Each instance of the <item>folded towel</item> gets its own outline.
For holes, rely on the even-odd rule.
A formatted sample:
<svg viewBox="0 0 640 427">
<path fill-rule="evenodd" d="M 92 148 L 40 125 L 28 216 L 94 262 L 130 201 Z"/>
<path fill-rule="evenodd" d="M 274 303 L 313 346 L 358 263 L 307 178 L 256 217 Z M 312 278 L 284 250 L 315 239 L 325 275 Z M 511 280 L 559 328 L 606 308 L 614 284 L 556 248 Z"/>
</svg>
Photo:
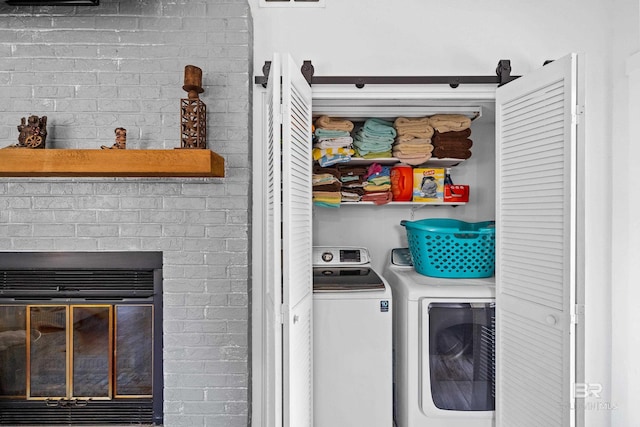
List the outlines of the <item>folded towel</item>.
<svg viewBox="0 0 640 427">
<path fill-rule="evenodd" d="M 370 118 L 365 121 L 363 128 L 364 131 L 371 135 L 378 136 L 387 136 L 393 138 L 397 135 L 397 133 L 393 126 L 393 123 L 380 119 L 374 118 Z"/>
<path fill-rule="evenodd" d="M 318 138 L 316 143 L 314 145 L 315 148 L 322 148 L 320 149 L 330 148 L 349 147 L 353 142 L 353 138 L 349 136 L 350 137 L 326 138 Z"/>
<path fill-rule="evenodd" d="M 393 150 L 394 153 L 399 152 L 405 154 L 417 154 L 415 153 L 424 154 L 431 153 L 435 147 L 430 144 L 423 144 L 415 145 L 407 143 L 403 143 L 394 145 Z"/>
<path fill-rule="evenodd" d="M 333 183 L 321 185 L 315 185 L 311 188 L 313 188 L 313 192 L 330 192 L 341 191 L 342 187 L 342 186 L 341 182 L 335 182 Z"/>
<path fill-rule="evenodd" d="M 433 152 L 433 156 L 437 158 L 448 158 L 463 159 L 467 159 L 471 157 L 471 150 L 450 150 L 446 148 L 442 147 L 435 147 Z"/>
<path fill-rule="evenodd" d="M 353 130 L 354 126 L 353 122 L 343 119 L 329 117 L 329 116 L 324 115 L 317 118 L 315 122 L 316 127 L 325 129 L 334 130 L 339 130 L 349 132 Z"/>
<path fill-rule="evenodd" d="M 335 138 L 346 137 L 350 137 L 350 132 L 341 130 L 334 130 L 319 128 L 315 128 L 314 135 L 319 139 Z"/>
<path fill-rule="evenodd" d="M 472 129 L 468 128 L 460 131 L 435 132 L 432 138 L 434 140 L 463 139 L 466 139 L 470 137 Z"/>
<path fill-rule="evenodd" d="M 453 139 L 449 140 L 439 141 L 434 141 L 433 146 L 452 150 L 467 150 L 471 148 L 473 144 L 472 140 L 468 139 Z"/>
<path fill-rule="evenodd" d="M 394 156 L 403 162 L 412 166 L 417 166 L 422 164 L 428 161 L 432 157 L 432 153 L 424 154 L 409 154 L 395 153 Z"/>
<path fill-rule="evenodd" d="M 426 126 L 430 126 L 429 117 L 413 117 L 409 118 L 405 117 L 398 117 L 394 122 L 394 127 L 398 128 L 403 127 L 420 127 L 424 128 Z"/>
<path fill-rule="evenodd" d="M 373 201 L 377 205 L 382 205 L 388 203 L 392 201 L 392 191 L 387 191 L 385 192 L 375 192 L 367 193 L 362 196 L 362 201 Z"/>
<path fill-rule="evenodd" d="M 314 160 L 318 160 L 323 157 L 327 156 L 340 155 L 352 156 L 355 152 L 353 149 L 341 147 L 336 148 L 327 148 L 323 149 L 317 148 L 313 148 L 312 152 L 312 156 Z"/>
<path fill-rule="evenodd" d="M 466 129 L 470 127 L 471 123 L 471 119 L 465 115 L 455 114 L 438 114 L 429 118 L 429 123 L 436 131 L 440 132 L 457 131 L 461 131 Z"/>
</svg>

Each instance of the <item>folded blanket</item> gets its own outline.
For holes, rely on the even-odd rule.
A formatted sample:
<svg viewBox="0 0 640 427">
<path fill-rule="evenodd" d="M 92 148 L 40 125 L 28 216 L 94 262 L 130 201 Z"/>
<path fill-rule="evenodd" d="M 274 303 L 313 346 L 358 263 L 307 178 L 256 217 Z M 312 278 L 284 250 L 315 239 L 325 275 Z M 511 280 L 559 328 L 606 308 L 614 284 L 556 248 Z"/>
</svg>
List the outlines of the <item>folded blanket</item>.
<svg viewBox="0 0 640 427">
<path fill-rule="evenodd" d="M 446 148 L 442 147 L 435 147 L 433 152 L 433 156 L 437 158 L 448 158 L 463 159 L 467 159 L 471 157 L 471 150 L 450 150 Z"/>
<path fill-rule="evenodd" d="M 315 185 L 311 188 L 313 188 L 313 192 L 332 192 L 341 191 L 342 187 L 342 183 L 338 181 L 339 182 L 328 183 L 330 184 L 317 185 Z"/>
<path fill-rule="evenodd" d="M 351 121 L 343 119 L 328 117 L 330 116 L 323 115 L 316 119 L 315 124 L 317 128 L 320 128 L 332 130 L 339 130 L 349 132 L 353 131 L 354 125 Z"/>
<path fill-rule="evenodd" d="M 461 131 L 466 129 L 470 127 L 471 123 L 471 119 L 465 115 L 455 114 L 438 114 L 429 118 L 429 123 L 436 131 L 440 132 L 457 131 Z"/>
<path fill-rule="evenodd" d="M 433 146 L 435 147 L 439 147 L 447 149 L 456 150 L 466 150 L 471 148 L 473 144 L 472 140 L 468 139 L 452 139 L 450 140 L 438 141 L 434 141 Z"/>
</svg>

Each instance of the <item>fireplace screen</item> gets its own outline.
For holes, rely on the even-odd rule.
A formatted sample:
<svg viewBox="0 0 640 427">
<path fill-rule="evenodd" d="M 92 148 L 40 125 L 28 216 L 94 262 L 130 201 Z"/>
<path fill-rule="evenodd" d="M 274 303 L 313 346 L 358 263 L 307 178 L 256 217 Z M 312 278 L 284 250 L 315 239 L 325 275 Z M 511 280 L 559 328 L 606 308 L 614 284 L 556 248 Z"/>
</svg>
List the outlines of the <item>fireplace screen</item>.
<svg viewBox="0 0 640 427">
<path fill-rule="evenodd" d="M 0 425 L 31 424 L 30 416 L 40 424 L 162 424 L 162 402 L 161 343 L 159 305 L 158 271 L 63 269 L 57 270 L 0 270 Z M 0 254 L 0 268 L 4 254 Z"/>
</svg>

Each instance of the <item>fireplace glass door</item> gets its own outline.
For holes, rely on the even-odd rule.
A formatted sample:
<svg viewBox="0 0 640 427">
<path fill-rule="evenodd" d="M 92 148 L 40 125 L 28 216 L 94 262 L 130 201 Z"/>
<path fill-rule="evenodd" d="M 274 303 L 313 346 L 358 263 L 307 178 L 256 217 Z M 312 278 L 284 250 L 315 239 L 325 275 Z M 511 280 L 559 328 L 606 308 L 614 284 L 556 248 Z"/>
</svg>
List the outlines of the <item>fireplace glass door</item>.
<svg viewBox="0 0 640 427">
<path fill-rule="evenodd" d="M 149 397 L 153 394 L 153 305 L 106 304 L 88 305 L 4 305 L 0 306 L 0 398 L 23 398 L 27 400 L 44 400 L 48 402 L 102 400 Z"/>
</svg>

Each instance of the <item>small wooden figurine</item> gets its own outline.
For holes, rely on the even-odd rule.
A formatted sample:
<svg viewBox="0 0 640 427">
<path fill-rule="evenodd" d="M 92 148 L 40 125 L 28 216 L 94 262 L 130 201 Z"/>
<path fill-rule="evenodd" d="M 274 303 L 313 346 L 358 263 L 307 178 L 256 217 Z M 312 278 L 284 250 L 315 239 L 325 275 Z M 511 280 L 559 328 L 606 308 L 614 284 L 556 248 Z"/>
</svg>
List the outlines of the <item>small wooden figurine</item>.
<svg viewBox="0 0 640 427">
<path fill-rule="evenodd" d="M 27 120 L 25 117 L 21 118 L 21 124 L 16 127 L 19 133 L 18 138 L 18 144 L 7 147 L 8 148 L 23 148 L 44 149 L 45 147 L 47 132 L 46 126 L 47 122 L 47 117 L 45 116 L 39 117 L 35 115 L 31 115 Z"/>
<path fill-rule="evenodd" d="M 115 129 L 115 142 L 111 147 L 103 145 L 100 147 L 103 149 L 126 149 L 126 142 L 127 132 L 125 128 L 119 127 Z"/>
<path fill-rule="evenodd" d="M 202 86 L 202 69 L 192 65 L 186 65 L 185 70 L 183 90 L 188 91 L 188 98 L 181 99 L 181 148 L 193 148 L 206 149 L 206 106 L 199 98 L 199 93 L 205 92 Z"/>
</svg>

